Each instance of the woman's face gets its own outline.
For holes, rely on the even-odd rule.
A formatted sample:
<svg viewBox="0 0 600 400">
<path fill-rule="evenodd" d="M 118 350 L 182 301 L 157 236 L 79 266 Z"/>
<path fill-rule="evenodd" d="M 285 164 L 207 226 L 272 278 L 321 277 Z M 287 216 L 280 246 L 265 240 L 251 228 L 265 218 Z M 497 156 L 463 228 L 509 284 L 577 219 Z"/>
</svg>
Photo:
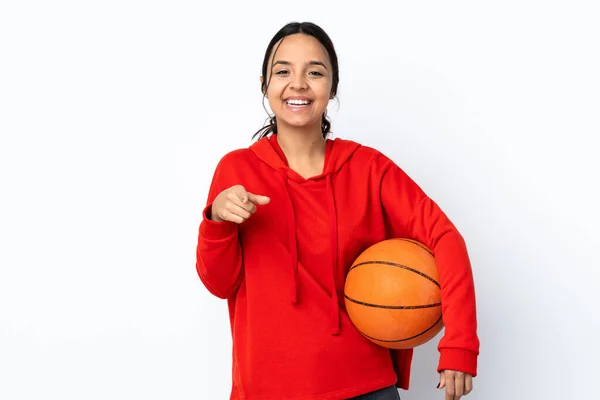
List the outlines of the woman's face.
<svg viewBox="0 0 600 400">
<path fill-rule="evenodd" d="M 318 126 L 320 130 L 322 116 L 332 96 L 332 68 L 326 51 L 319 41 L 312 36 L 301 34 L 294 34 L 284 38 L 280 46 L 274 45 L 275 57 L 270 56 L 267 73 L 270 78 L 266 93 L 271 109 L 277 117 L 278 128 L 284 125 L 295 127 L 310 127 L 314 125 Z"/>
</svg>

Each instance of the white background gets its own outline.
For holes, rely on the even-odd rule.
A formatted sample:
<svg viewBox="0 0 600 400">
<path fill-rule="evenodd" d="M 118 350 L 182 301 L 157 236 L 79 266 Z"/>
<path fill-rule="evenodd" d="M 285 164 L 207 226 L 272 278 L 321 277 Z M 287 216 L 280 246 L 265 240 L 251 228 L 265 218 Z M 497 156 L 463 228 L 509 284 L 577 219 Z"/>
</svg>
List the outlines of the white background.
<svg viewBox="0 0 600 400">
<path fill-rule="evenodd" d="M 0 4 L 0 399 L 227 399 L 230 387 L 230 336 L 226 303 L 209 295 L 195 274 L 195 248 L 201 213 L 215 165 L 224 153 L 251 144 L 250 137 L 266 120 L 258 84 L 264 50 L 274 33 L 287 22 L 308 20 L 318 23 L 331 35 L 340 56 L 340 102 L 331 107 L 334 135 L 379 148 L 403 167 L 450 216 L 466 238 L 472 259 L 477 293 L 481 352 L 473 399 L 598 399 L 599 260 L 598 144 L 600 103 L 599 12 L 593 1 L 543 1 L 367 2 L 358 4 L 318 1 L 287 2 L 113 1 L 13 1 Z M 401 393 L 404 400 L 444 399 L 436 387 L 437 339 L 416 350 L 411 391 Z"/>
</svg>

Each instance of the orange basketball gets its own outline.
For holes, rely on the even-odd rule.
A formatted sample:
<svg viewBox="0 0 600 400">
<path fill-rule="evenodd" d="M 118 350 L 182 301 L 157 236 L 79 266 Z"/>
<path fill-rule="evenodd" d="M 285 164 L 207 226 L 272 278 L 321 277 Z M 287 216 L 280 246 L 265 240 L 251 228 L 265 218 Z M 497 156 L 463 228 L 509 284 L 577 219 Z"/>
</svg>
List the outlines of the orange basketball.
<svg viewBox="0 0 600 400">
<path fill-rule="evenodd" d="M 424 245 L 416 241 L 408 239 L 390 239 L 378 243 L 365 250 L 355 261 L 348 272 L 345 284 L 345 304 L 350 319 L 363 336 L 375 343 L 388 348 L 397 349 L 410 349 L 425 343 L 438 334 L 443 326 L 441 307 L 441 297 L 438 273 L 432 252 Z"/>
</svg>

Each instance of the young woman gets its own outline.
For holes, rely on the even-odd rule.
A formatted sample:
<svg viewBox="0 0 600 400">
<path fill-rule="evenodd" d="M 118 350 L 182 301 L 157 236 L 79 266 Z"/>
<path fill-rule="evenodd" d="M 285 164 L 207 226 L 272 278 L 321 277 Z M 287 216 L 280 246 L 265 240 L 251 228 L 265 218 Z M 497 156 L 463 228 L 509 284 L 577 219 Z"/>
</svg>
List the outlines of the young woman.
<svg viewBox="0 0 600 400">
<path fill-rule="evenodd" d="M 224 156 L 217 167 L 200 227 L 197 251 L 197 270 L 201 280 L 211 293 L 228 301 L 233 343 L 231 399 L 265 400 L 320 399 L 399 399 L 397 387 L 408 389 L 412 350 L 390 351 L 367 340 L 355 329 L 344 310 L 343 293 L 345 275 L 355 258 L 369 246 L 388 238 L 408 237 L 424 243 L 433 250 L 439 271 L 445 332 L 439 344 L 440 387 L 446 387 L 446 399 L 457 399 L 471 391 L 479 351 L 473 278 L 465 243 L 454 225 L 418 185 L 391 160 L 376 150 L 348 140 L 327 139 L 330 127 L 326 112 L 329 101 L 336 96 L 339 79 L 337 56 L 330 38 L 320 27 L 310 23 L 292 23 L 283 27 L 268 44 L 262 69 L 261 88 L 274 114 L 269 124 L 257 132 L 259 140 L 248 148 L 234 151 Z"/>
</svg>

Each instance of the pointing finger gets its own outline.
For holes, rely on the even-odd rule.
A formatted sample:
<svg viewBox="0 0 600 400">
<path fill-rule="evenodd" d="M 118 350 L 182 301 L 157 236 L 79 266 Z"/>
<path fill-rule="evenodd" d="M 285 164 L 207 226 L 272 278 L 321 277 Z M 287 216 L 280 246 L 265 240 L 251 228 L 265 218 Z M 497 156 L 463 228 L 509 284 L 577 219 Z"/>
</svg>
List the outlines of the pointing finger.
<svg viewBox="0 0 600 400">
<path fill-rule="evenodd" d="M 269 203 L 270 202 L 270 198 L 266 196 L 258 195 L 249 192 L 247 193 L 248 199 L 248 200 L 255 204 L 260 205 L 265 205 Z"/>
</svg>

